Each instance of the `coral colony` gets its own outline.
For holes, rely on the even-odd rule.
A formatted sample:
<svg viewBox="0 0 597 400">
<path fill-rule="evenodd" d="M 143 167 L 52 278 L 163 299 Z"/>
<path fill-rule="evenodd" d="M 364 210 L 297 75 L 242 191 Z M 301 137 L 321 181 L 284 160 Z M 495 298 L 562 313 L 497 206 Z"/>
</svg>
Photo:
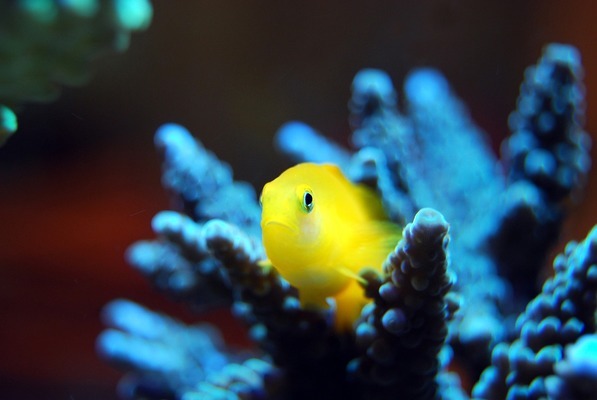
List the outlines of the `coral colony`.
<svg viewBox="0 0 597 400">
<path fill-rule="evenodd" d="M 21 0 L 0 2 L 0 145 L 17 130 L 17 118 L 12 108 L 16 107 L 25 102 L 36 101 L 47 102 L 55 99 L 59 93 L 59 84 L 79 85 L 87 81 L 89 73 L 89 62 L 103 52 L 110 50 L 122 52 L 128 47 L 131 33 L 148 27 L 152 17 L 152 7 L 149 0 Z"/>
<path fill-rule="evenodd" d="M 163 184 L 180 206 L 178 211 L 161 211 L 151 222 L 157 239 L 135 243 L 128 251 L 129 262 L 165 294 L 196 309 L 230 304 L 233 314 L 245 322 L 256 348 L 250 353 L 227 350 L 216 328 L 205 324 L 188 326 L 123 299 L 107 304 L 103 314 L 108 327 L 97 341 L 100 356 L 128 371 L 118 388 L 125 399 L 469 399 L 589 399 L 597 394 L 597 337 L 595 330 L 597 275 L 597 227 L 580 243 L 571 242 L 554 261 L 553 275 L 536 294 L 532 283 L 556 238 L 571 199 L 583 185 L 590 166 L 590 139 L 581 126 L 584 109 L 580 57 L 573 47 L 551 43 L 536 65 L 527 69 L 516 109 L 510 116 L 511 135 L 502 143 L 502 159 L 497 159 L 442 75 L 431 68 L 413 71 L 405 80 L 403 105 L 398 109 L 397 95 L 387 74 L 377 70 L 361 70 L 353 81 L 350 107 L 354 152 L 332 143 L 304 124 L 292 121 L 278 131 L 277 146 L 296 161 L 334 162 L 353 180 L 376 188 L 391 219 L 404 226 L 403 237 L 385 262 L 383 276 L 363 271 L 364 289 L 373 302 L 365 307 L 352 332 L 340 335 L 333 328 L 333 309 L 320 312 L 300 309 L 296 290 L 263 263 L 257 194 L 248 184 L 234 181 L 230 167 L 204 148 L 185 128 L 172 124 L 161 126 L 154 141 L 163 159 Z M 460 378 L 477 383 L 465 389 Z"/>
</svg>

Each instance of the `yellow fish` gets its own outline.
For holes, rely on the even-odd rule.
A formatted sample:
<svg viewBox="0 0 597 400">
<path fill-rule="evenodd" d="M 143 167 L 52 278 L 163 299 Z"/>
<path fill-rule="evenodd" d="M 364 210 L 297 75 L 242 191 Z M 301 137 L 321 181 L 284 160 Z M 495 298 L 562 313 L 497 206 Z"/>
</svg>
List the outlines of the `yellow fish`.
<svg viewBox="0 0 597 400">
<path fill-rule="evenodd" d="M 365 297 L 363 289 L 359 284 L 359 271 L 367 266 L 381 272 L 383 262 L 401 237 L 401 228 L 388 221 L 379 197 L 367 187 L 350 182 L 334 164 L 324 164 L 302 163 L 288 169 L 277 178 L 264 186 L 261 197 L 262 209 L 261 225 L 264 245 L 268 260 L 289 283 L 298 289 L 301 305 L 308 309 L 324 309 L 328 307 L 327 298 L 335 299 L 336 309 L 335 327 L 339 331 L 346 331 L 352 328 L 363 307 L 369 300 Z"/>
</svg>

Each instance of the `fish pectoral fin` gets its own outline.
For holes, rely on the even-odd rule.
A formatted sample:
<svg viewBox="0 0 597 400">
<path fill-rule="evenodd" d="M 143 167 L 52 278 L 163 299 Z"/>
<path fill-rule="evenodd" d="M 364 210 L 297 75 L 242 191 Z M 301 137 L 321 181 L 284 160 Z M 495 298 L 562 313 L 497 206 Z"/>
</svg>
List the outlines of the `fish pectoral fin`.
<svg viewBox="0 0 597 400">
<path fill-rule="evenodd" d="M 398 243 L 402 236 L 402 229 L 397 225 L 389 221 L 371 221 L 368 223 L 360 224 L 352 228 L 355 233 L 355 236 L 360 243 L 367 245 L 373 245 L 394 248 Z"/>
<path fill-rule="evenodd" d="M 401 231 L 399 226 L 387 221 L 373 221 L 367 224 L 361 224 L 353 228 L 355 240 L 352 244 L 349 261 L 353 264 L 361 266 L 371 266 L 380 270 L 383 263 L 387 257 L 395 248 L 401 238 Z"/>
<path fill-rule="evenodd" d="M 362 284 L 366 284 L 368 282 L 356 273 L 349 269 L 345 267 L 336 267 L 336 270 L 341 274 Z"/>
<path fill-rule="evenodd" d="M 355 323 L 361 314 L 363 306 L 372 300 L 365 297 L 364 290 L 357 282 L 353 281 L 348 284 L 347 288 L 335 296 L 336 307 L 335 330 L 342 333 L 349 332 L 353 332 Z"/>
</svg>

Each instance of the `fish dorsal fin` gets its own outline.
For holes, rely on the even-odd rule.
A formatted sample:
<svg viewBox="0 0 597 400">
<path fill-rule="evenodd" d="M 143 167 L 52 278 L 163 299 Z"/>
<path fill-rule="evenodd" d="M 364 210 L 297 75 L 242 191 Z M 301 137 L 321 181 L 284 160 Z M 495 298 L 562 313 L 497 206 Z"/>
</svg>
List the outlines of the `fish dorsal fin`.
<svg viewBox="0 0 597 400">
<path fill-rule="evenodd" d="M 359 199 L 364 208 L 367 212 L 370 218 L 374 219 L 383 220 L 388 219 L 384 209 L 380 198 L 378 194 L 372 189 L 362 184 L 357 184 L 354 186 L 355 194 Z"/>
<path fill-rule="evenodd" d="M 341 170 L 336 164 L 328 163 L 323 163 L 325 164 L 321 164 L 321 167 L 325 169 L 329 172 L 334 176 L 343 181 L 347 181 L 346 177 Z"/>
<path fill-rule="evenodd" d="M 337 165 L 329 163 L 321 164 L 321 166 L 329 172 L 341 182 L 347 184 L 351 189 L 352 193 L 358 200 L 371 219 L 386 219 L 387 217 L 382 205 L 381 200 L 377 193 L 373 189 L 362 184 L 352 182 L 348 179 Z"/>
</svg>

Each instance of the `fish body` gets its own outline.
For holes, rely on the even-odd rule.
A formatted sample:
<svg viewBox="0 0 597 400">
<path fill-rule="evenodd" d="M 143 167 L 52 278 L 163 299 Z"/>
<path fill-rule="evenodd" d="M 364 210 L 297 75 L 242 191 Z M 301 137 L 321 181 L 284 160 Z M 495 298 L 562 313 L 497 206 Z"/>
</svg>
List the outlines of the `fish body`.
<svg viewBox="0 0 597 400">
<path fill-rule="evenodd" d="M 319 309 L 328 307 L 327 298 L 334 298 L 336 305 L 336 328 L 341 331 L 349 330 L 368 300 L 358 282 L 358 272 L 367 267 L 381 271 L 383 262 L 400 238 L 401 228 L 388 221 L 378 196 L 367 187 L 350 182 L 334 164 L 324 164 L 302 163 L 288 169 L 277 178 L 264 186 L 261 197 L 262 209 L 261 227 L 266 255 L 273 266 L 289 283 L 297 288 L 302 306 L 306 308 Z"/>
</svg>

